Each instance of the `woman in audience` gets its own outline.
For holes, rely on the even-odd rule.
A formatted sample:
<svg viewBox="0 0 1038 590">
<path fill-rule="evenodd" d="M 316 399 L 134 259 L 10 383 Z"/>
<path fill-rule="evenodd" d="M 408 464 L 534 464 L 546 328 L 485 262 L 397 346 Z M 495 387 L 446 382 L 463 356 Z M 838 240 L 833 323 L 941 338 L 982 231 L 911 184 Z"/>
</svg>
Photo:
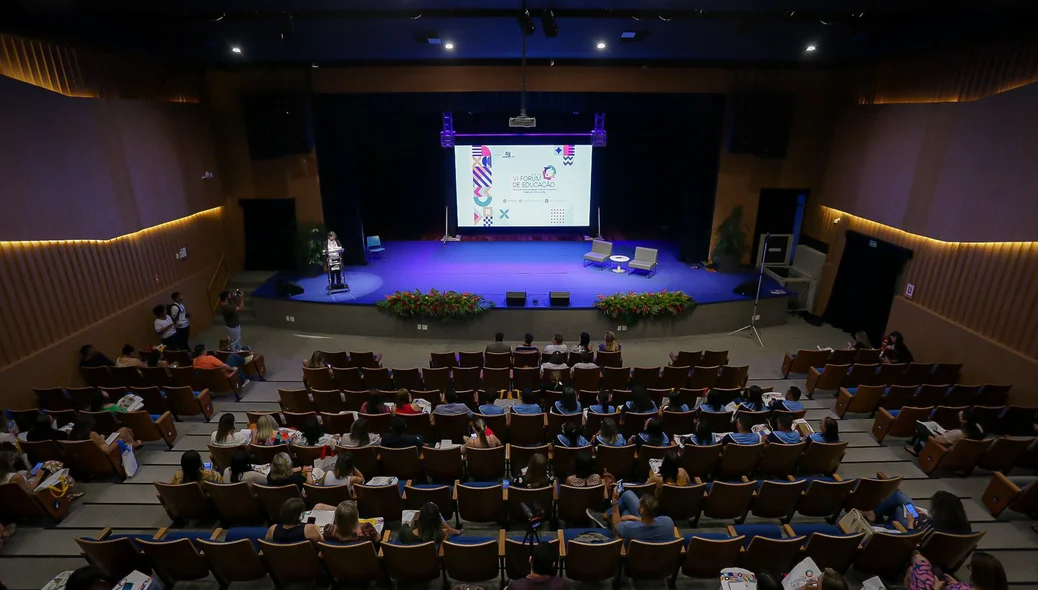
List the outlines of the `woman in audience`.
<svg viewBox="0 0 1038 590">
<path fill-rule="evenodd" d="M 232 457 L 230 466 L 225 469 L 223 475 L 224 482 L 229 483 L 237 483 L 242 482 L 251 483 L 266 484 L 266 476 L 254 469 L 252 464 L 253 460 L 252 456 L 246 451 L 242 450 L 235 453 Z"/>
<path fill-rule="evenodd" d="M 595 460 L 588 451 L 582 451 L 575 456 L 574 469 L 573 473 L 566 478 L 565 485 L 573 487 L 593 487 L 602 484 L 602 478 L 595 470 Z"/>
<path fill-rule="evenodd" d="M 914 357 L 905 344 L 903 335 L 898 331 L 893 331 L 887 336 L 881 355 L 882 360 L 891 363 L 910 363 L 914 361 Z"/>
<path fill-rule="evenodd" d="M 631 388 L 631 398 L 624 406 L 625 410 L 629 412 L 644 413 L 657 412 L 658 408 L 656 404 L 643 386 L 636 384 Z"/>
<path fill-rule="evenodd" d="M 146 365 L 153 368 L 158 367 L 168 367 L 169 363 L 163 359 L 163 352 L 156 347 L 147 353 L 145 361 Z"/>
<path fill-rule="evenodd" d="M 347 435 L 342 436 L 338 445 L 345 447 L 359 447 L 371 445 L 379 445 L 381 438 L 378 434 L 369 434 L 368 429 L 368 421 L 361 417 L 356 420 L 351 426 L 350 431 Z"/>
<path fill-rule="evenodd" d="M 0 410 L 0 443 L 6 443 L 11 446 L 16 450 L 16 465 L 20 465 L 27 469 L 32 466 L 28 459 L 27 455 L 23 452 L 19 443 L 20 437 L 24 440 L 29 440 L 26 436 L 20 435 L 18 426 L 13 420 L 9 420 L 4 412 Z M 47 418 L 48 426 L 48 430 L 50 427 L 49 418 Z M 47 417 L 42 414 L 40 416 Z"/>
<path fill-rule="evenodd" d="M 334 523 L 326 525 L 323 529 L 323 535 L 326 541 L 344 543 L 351 543 L 359 541 L 369 541 L 377 545 L 379 541 L 378 534 L 374 526 L 369 523 L 360 523 L 356 501 L 342 501 L 335 508 Z M 326 504 L 317 504 L 314 509 L 332 509 Z"/>
<path fill-rule="evenodd" d="M 644 444 L 652 446 L 667 446 L 671 444 L 669 437 L 662 431 L 662 421 L 657 417 L 653 417 L 646 420 L 643 432 L 632 436 L 627 444 L 634 444 L 640 446 Z"/>
<path fill-rule="evenodd" d="M 37 486 L 42 482 L 46 475 L 45 470 L 39 469 L 35 474 L 30 476 L 27 472 L 22 472 L 17 469 L 18 455 L 11 451 L 0 451 L 0 484 L 11 483 L 19 484 L 27 493 L 32 494 Z"/>
<path fill-rule="evenodd" d="M 324 367 L 330 369 L 331 368 L 327 363 L 325 355 L 322 351 L 314 351 L 309 359 L 303 360 L 302 363 L 305 368 L 317 368 Z"/>
<path fill-rule="evenodd" d="M 703 411 L 720 413 L 725 411 L 725 405 L 723 401 L 722 393 L 716 389 L 711 388 L 707 394 L 705 402 L 700 405 L 700 410 Z"/>
<path fill-rule="evenodd" d="M 582 354 L 588 352 L 592 352 L 590 345 L 590 334 L 586 332 L 581 332 L 578 343 L 573 345 L 570 349 L 570 353 L 575 353 Z"/>
<path fill-rule="evenodd" d="M 597 403 L 589 407 L 590 412 L 601 414 L 611 414 L 616 411 L 616 407 L 610 404 L 610 393 L 602 389 L 597 396 Z"/>
<path fill-rule="evenodd" d="M 715 440 L 709 424 L 706 420 L 699 420 L 694 435 L 690 439 L 691 443 L 696 446 L 709 446 L 715 444 Z"/>
<path fill-rule="evenodd" d="M 548 475 L 548 459 L 543 453 L 535 453 L 530 459 L 526 468 L 525 473 L 522 473 L 512 481 L 511 486 L 516 487 L 529 489 L 540 488 L 552 485 L 554 482 L 554 478 Z"/>
<path fill-rule="evenodd" d="M 607 446 L 625 446 L 627 443 L 620 434 L 616 422 L 611 418 L 604 418 L 601 423 L 599 430 L 594 439 L 595 444 L 603 444 Z"/>
<path fill-rule="evenodd" d="M 868 520 L 881 524 L 897 522 L 907 530 L 923 529 L 958 534 L 968 534 L 973 532 L 960 498 L 949 492 L 939 489 L 930 499 L 930 506 L 928 514 L 922 514 L 917 518 L 911 515 L 906 506 L 913 504 L 911 498 L 900 490 L 896 490 L 885 499 L 872 511 L 863 512 Z"/>
<path fill-rule="evenodd" d="M 291 457 L 286 453 L 282 452 L 275 455 L 272 459 L 267 477 L 266 485 L 273 486 L 295 485 L 302 490 L 303 484 L 314 484 L 312 472 L 312 466 L 297 467 L 293 467 Z"/>
<path fill-rule="evenodd" d="M 122 349 L 122 355 L 116 359 L 115 367 L 133 367 L 142 368 L 147 366 L 140 358 L 134 347 L 127 343 Z"/>
<path fill-rule="evenodd" d="M 311 416 L 304 421 L 302 435 L 296 444 L 301 443 L 308 446 L 330 446 L 335 445 L 338 441 L 338 437 L 332 434 L 328 434 L 323 431 L 318 421 L 316 416 Z"/>
<path fill-rule="evenodd" d="M 663 486 L 666 485 L 686 486 L 691 484 L 691 479 L 688 474 L 683 468 L 679 467 L 678 453 L 673 450 L 667 452 L 664 456 L 660 465 L 658 473 L 651 470 L 646 483 L 652 483 L 656 485 L 656 495 L 658 496 Z"/>
<path fill-rule="evenodd" d="M 502 443 L 498 437 L 493 433 L 491 429 L 487 428 L 484 421 L 479 418 L 475 418 L 470 425 L 470 435 L 465 441 L 463 451 L 468 448 L 485 449 L 500 447 Z"/>
<path fill-rule="evenodd" d="M 809 581 L 803 588 L 810 590 L 848 590 L 848 585 L 843 575 L 831 568 L 825 568 L 820 575 L 813 580 Z"/>
<path fill-rule="evenodd" d="M 1008 586 L 1007 579 L 1004 567 L 995 557 L 988 553 L 980 551 L 973 552 L 966 569 L 969 573 L 968 583 L 959 582 L 946 573 L 942 578 L 938 577 L 931 563 L 920 552 L 916 551 L 912 554 L 911 564 L 905 576 L 905 587 L 912 590 L 1007 590 Z"/>
<path fill-rule="evenodd" d="M 679 389 L 672 389 L 668 396 L 666 403 L 662 409 L 662 411 L 680 412 L 686 412 L 690 410 L 685 402 L 684 404 L 683 396 Z"/>
<path fill-rule="evenodd" d="M 599 344 L 599 351 L 610 352 L 618 352 L 621 350 L 621 346 L 616 339 L 615 335 L 611 330 L 604 333 L 604 342 Z"/>
<path fill-rule="evenodd" d="M 258 417 L 256 421 L 256 427 L 251 443 L 261 446 L 273 446 L 279 444 L 287 444 L 288 440 L 283 442 L 278 439 L 279 426 L 273 416 L 269 414 L 263 414 Z"/>
<path fill-rule="evenodd" d="M 404 544 L 416 544 L 433 541 L 438 545 L 444 540 L 461 533 L 460 531 L 453 529 L 443 519 L 437 505 L 432 502 L 426 502 L 420 509 L 413 522 L 404 524 L 399 531 L 398 541 Z"/>
<path fill-rule="evenodd" d="M 73 441 L 80 441 L 89 440 L 94 442 L 104 454 L 108 454 L 118 441 L 113 441 L 112 445 L 106 444 L 106 438 L 96 432 L 96 423 L 92 415 L 81 413 L 77 415 L 72 431 L 69 435 L 68 440 Z M 134 439 L 132 430 L 123 426 L 117 430 L 119 440 L 133 449 L 141 448 L 142 442 Z"/>
<path fill-rule="evenodd" d="M 389 411 L 384 404 L 384 398 L 382 394 L 374 389 L 369 392 L 369 399 L 363 403 L 360 410 L 361 413 L 372 414 L 378 414 L 389 413 Z"/>
<path fill-rule="evenodd" d="M 250 428 L 240 430 L 236 429 L 234 414 L 228 413 L 223 413 L 220 418 L 217 429 L 211 436 L 211 443 L 215 446 L 243 446 L 249 444 L 252 438 L 254 426 Z"/>
<path fill-rule="evenodd" d="M 415 415 L 422 414 L 424 411 L 421 405 L 415 403 L 408 390 L 404 388 L 401 388 L 396 392 L 394 414 Z"/>
<path fill-rule="evenodd" d="M 566 447 L 584 447 L 589 445 L 588 441 L 582 435 L 576 421 L 569 421 L 564 424 L 561 432 L 556 439 L 556 444 Z"/>
<path fill-rule="evenodd" d="M 553 413 L 566 416 L 577 415 L 582 412 L 582 407 L 577 398 L 576 391 L 571 387 L 566 386 L 563 390 L 561 399 L 555 403 L 552 409 Z"/>
<path fill-rule="evenodd" d="M 905 450 L 914 455 L 918 455 L 926 444 L 929 436 L 933 436 L 936 442 L 946 447 L 950 447 L 964 438 L 975 440 L 980 440 L 984 438 L 983 428 L 978 424 L 974 412 L 969 407 L 958 412 L 959 427 L 946 431 L 942 434 L 933 435 L 922 423 L 917 423 L 917 429 L 918 439 L 914 446 L 906 446 Z"/>
<path fill-rule="evenodd" d="M 277 523 L 268 528 L 265 540 L 279 543 L 294 543 L 308 540 L 315 543 L 323 541 L 320 529 L 315 525 L 302 522 L 302 516 L 306 509 L 304 501 L 299 498 L 290 498 L 284 502 L 280 510 Z"/>
<path fill-rule="evenodd" d="M 347 451 L 338 453 L 332 469 L 326 472 L 321 480 L 320 485 L 329 486 L 346 485 L 351 497 L 353 494 L 353 486 L 357 484 L 362 484 L 365 482 L 364 475 L 355 467 L 353 454 Z"/>
<path fill-rule="evenodd" d="M 808 437 L 810 441 L 814 442 L 831 443 L 836 443 L 840 442 L 838 421 L 831 416 L 827 416 L 822 420 L 821 427 L 822 431 L 813 433 Z"/>
<path fill-rule="evenodd" d="M 203 462 L 199 452 L 195 450 L 188 450 L 182 454 L 180 462 L 181 468 L 176 471 L 170 480 L 170 484 L 199 483 L 203 481 L 207 481 L 213 483 L 223 483 L 223 478 L 219 473 L 209 468 L 204 468 Z"/>
<path fill-rule="evenodd" d="M 737 408 L 736 413 L 742 410 L 753 412 L 759 412 L 765 410 L 766 406 L 763 401 L 762 397 L 763 393 L 761 388 L 756 385 L 752 385 L 744 391 L 744 397 Z"/>
<path fill-rule="evenodd" d="M 52 420 L 50 416 L 46 414 L 39 414 L 35 419 L 31 428 L 26 434 L 26 440 L 30 442 L 39 442 L 49 440 L 55 441 L 68 439 L 68 434 L 61 430 L 54 428 Z"/>
</svg>

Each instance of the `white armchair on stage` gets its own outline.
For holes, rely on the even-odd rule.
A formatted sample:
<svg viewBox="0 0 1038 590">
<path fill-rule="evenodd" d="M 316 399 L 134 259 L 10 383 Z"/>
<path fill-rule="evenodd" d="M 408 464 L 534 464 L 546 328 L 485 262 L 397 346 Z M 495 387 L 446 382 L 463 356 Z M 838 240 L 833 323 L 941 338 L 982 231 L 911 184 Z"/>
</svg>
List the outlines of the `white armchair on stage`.
<svg viewBox="0 0 1038 590">
<path fill-rule="evenodd" d="M 583 256 L 584 266 L 587 266 L 587 261 L 600 264 L 609 262 L 609 258 L 612 254 L 613 244 L 610 242 L 598 240 L 594 240 L 591 252 L 587 253 Z"/>
<path fill-rule="evenodd" d="M 634 257 L 628 264 L 628 272 L 629 274 L 635 270 L 641 270 L 649 273 L 646 278 L 649 278 L 655 274 L 657 266 L 658 250 L 652 248 L 636 247 Z"/>
</svg>

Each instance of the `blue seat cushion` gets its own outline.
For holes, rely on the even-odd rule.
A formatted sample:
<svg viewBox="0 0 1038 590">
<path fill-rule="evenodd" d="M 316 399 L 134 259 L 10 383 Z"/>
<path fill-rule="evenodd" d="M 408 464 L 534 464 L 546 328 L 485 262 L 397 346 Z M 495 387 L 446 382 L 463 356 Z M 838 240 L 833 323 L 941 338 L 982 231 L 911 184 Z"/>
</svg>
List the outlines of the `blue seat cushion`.
<svg viewBox="0 0 1038 590">
<path fill-rule="evenodd" d="M 160 419 L 162 415 L 158 414 L 149 414 L 149 416 L 153 422 L 154 422 Z"/>
<path fill-rule="evenodd" d="M 727 533 L 715 532 L 698 532 L 687 534 L 683 537 L 687 548 L 693 537 L 709 540 L 726 540 L 731 538 Z"/>
<path fill-rule="evenodd" d="M 856 393 L 857 389 L 856 387 L 854 388 L 846 388 L 845 390 L 852 396 L 854 396 Z"/>
<path fill-rule="evenodd" d="M 808 487 L 813 481 L 835 482 L 835 479 L 831 477 L 821 476 L 805 476 L 803 477 L 796 477 L 794 481 L 802 481 L 807 482 Z"/>
<path fill-rule="evenodd" d="M 820 523 L 812 523 L 810 524 L 801 524 L 791 525 L 792 529 L 797 536 L 805 536 L 805 545 L 812 534 L 819 533 L 832 536 L 850 536 L 843 532 L 838 525 L 832 525 Z"/>
<path fill-rule="evenodd" d="M 410 487 L 418 489 L 432 489 L 443 488 L 450 487 L 442 484 L 415 484 Z"/>
<path fill-rule="evenodd" d="M 223 540 L 225 542 L 232 542 L 245 539 L 251 541 L 254 546 L 257 545 L 255 541 L 266 537 L 268 527 L 234 527 L 227 531 Z"/>
<path fill-rule="evenodd" d="M 613 533 L 609 529 L 601 528 L 567 528 L 563 530 L 563 539 L 567 542 L 572 540 L 584 533 L 589 532 L 595 532 L 600 533 L 612 539 L 614 537 Z"/>
<path fill-rule="evenodd" d="M 463 545 L 472 545 L 496 541 L 497 539 L 493 537 L 479 536 L 466 536 L 462 535 L 449 538 L 449 542 L 451 543 Z"/>
<path fill-rule="evenodd" d="M 502 484 L 499 482 L 467 482 L 460 485 L 470 487 L 477 488 L 485 488 L 497 486 Z"/>
<path fill-rule="evenodd" d="M 198 397 L 204 392 L 200 391 L 194 391 L 192 392 L 194 396 L 194 397 Z"/>
<path fill-rule="evenodd" d="M 891 416 L 896 417 L 898 416 L 901 410 L 899 409 L 895 409 L 897 410 L 887 410 L 887 411 Z"/>
<path fill-rule="evenodd" d="M 398 479 L 397 485 L 400 494 L 403 495 L 405 490 L 406 484 L 406 480 Z"/>
<path fill-rule="evenodd" d="M 756 481 L 756 485 L 755 490 L 759 492 L 766 481 L 772 481 L 778 483 L 793 483 L 786 480 L 780 480 L 772 479 L 770 480 L 760 479 Z"/>
<path fill-rule="evenodd" d="M 747 525 L 736 525 L 734 528 L 738 535 L 745 535 L 744 546 L 748 546 L 754 536 L 759 536 L 778 539 L 783 538 L 783 531 L 782 526 L 765 524 L 751 524 Z"/>
</svg>

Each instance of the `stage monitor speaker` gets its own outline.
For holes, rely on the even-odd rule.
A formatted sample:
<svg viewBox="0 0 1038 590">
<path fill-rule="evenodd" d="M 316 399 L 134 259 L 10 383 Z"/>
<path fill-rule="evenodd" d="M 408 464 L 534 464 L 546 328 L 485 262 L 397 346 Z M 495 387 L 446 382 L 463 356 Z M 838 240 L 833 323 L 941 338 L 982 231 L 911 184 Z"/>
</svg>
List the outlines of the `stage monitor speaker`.
<svg viewBox="0 0 1038 590">
<path fill-rule="evenodd" d="M 570 302 L 570 293 L 567 291 L 552 291 L 549 293 L 550 305 L 553 306 L 569 306 Z"/>
<path fill-rule="evenodd" d="M 506 294 L 506 306 L 525 306 L 527 296 L 525 291 L 521 292 L 515 291 L 508 291 Z"/>
<path fill-rule="evenodd" d="M 302 294 L 304 293 L 304 288 L 297 283 L 286 280 L 279 280 L 276 286 L 276 292 L 279 297 L 289 297 Z"/>
<path fill-rule="evenodd" d="M 775 93 L 746 93 L 733 95 L 729 111 L 731 118 L 729 144 L 729 153 L 749 153 L 762 158 L 785 158 L 793 116 L 794 102 L 792 95 Z"/>
<path fill-rule="evenodd" d="M 265 93 L 248 95 L 243 98 L 242 103 L 250 153 L 252 160 L 275 158 L 296 154 L 312 154 L 314 143 L 310 100 L 306 95 L 291 93 Z"/>
<path fill-rule="evenodd" d="M 754 280 L 745 282 L 740 284 L 733 289 L 733 293 L 748 297 L 755 297 L 757 292 L 758 280 L 754 278 Z"/>
</svg>

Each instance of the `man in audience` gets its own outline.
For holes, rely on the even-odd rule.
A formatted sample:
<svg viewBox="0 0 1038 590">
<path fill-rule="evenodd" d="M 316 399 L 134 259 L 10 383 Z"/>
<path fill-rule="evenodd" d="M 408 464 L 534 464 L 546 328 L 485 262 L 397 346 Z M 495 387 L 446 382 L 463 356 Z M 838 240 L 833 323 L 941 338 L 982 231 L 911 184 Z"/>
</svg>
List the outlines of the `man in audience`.
<svg viewBox="0 0 1038 590">
<path fill-rule="evenodd" d="M 485 349 L 485 353 L 511 353 L 512 351 L 510 346 L 503 342 L 504 338 L 504 334 L 498 331 L 495 335 L 495 339 L 493 343 L 487 345 Z"/>
<path fill-rule="evenodd" d="M 575 363 L 571 369 L 570 373 L 573 374 L 577 368 L 586 369 L 598 369 L 598 366 L 593 361 L 593 353 L 589 351 L 585 351 L 580 354 L 579 362 Z"/>
<path fill-rule="evenodd" d="M 380 446 L 390 448 L 423 447 L 423 442 L 421 436 L 405 434 L 406 428 L 406 420 L 398 416 L 393 419 L 390 432 L 383 435 L 381 441 Z"/>
<path fill-rule="evenodd" d="M 531 351 L 536 352 L 540 349 L 532 344 L 534 337 L 531 333 L 526 333 L 524 336 L 524 340 L 523 344 L 518 345 L 514 348 L 516 352 L 527 352 Z"/>
<path fill-rule="evenodd" d="M 180 340 L 177 335 L 175 324 L 164 305 L 158 305 L 153 308 L 153 313 L 155 317 L 153 324 L 156 333 L 164 346 L 171 350 L 178 349 Z"/>
<path fill-rule="evenodd" d="M 569 373 L 569 368 L 566 362 L 566 355 L 562 352 L 553 352 L 549 358 L 549 361 L 541 364 L 540 371 L 540 375 L 542 379 L 551 379 L 554 381 L 560 381 L 564 375 Z"/>
<path fill-rule="evenodd" d="M 224 290 L 219 294 L 220 308 L 230 342 L 230 350 L 241 350 L 241 329 L 239 313 L 244 309 L 244 302 L 240 291 L 236 291 L 233 295 L 228 291 Z"/>
<path fill-rule="evenodd" d="M 530 573 L 524 578 L 511 580 L 508 586 L 509 590 L 564 590 L 568 587 L 563 579 L 555 575 L 557 570 L 557 550 L 547 543 L 540 543 L 532 546 L 530 561 Z"/>
<path fill-rule="evenodd" d="M 224 351 L 232 351 L 238 354 L 231 355 L 230 361 L 235 356 L 240 356 L 243 360 L 241 365 L 229 362 L 233 366 L 241 366 L 245 373 L 257 377 L 263 381 L 266 373 L 265 360 L 263 354 L 253 353 L 249 347 L 243 347 L 238 350 L 231 349 L 231 342 L 229 337 L 225 336 L 219 340 L 219 350 Z"/>
<path fill-rule="evenodd" d="M 674 539 L 674 522 L 670 517 L 658 515 L 659 507 L 658 501 L 653 494 L 643 494 L 640 499 L 630 490 L 625 491 L 622 495 L 618 494 L 618 486 L 614 486 L 612 494 L 612 506 L 608 515 L 611 528 L 618 538 L 622 538 L 626 546 L 633 539 L 649 542 L 662 542 Z"/>
<path fill-rule="evenodd" d="M 114 362 L 105 355 L 97 350 L 90 344 L 85 344 L 80 349 L 80 366 L 90 368 L 94 367 L 114 366 Z"/>
<path fill-rule="evenodd" d="M 524 414 L 536 414 L 543 413 L 542 408 L 538 405 L 533 389 L 527 388 L 522 390 L 520 399 L 521 403 L 513 405 L 510 409 L 511 413 Z"/>
<path fill-rule="evenodd" d="M 737 431 L 725 435 L 721 440 L 721 444 L 726 444 L 730 443 L 748 445 L 757 444 L 761 442 L 761 435 L 752 431 L 752 417 L 744 412 L 738 415 L 736 422 Z"/>
<path fill-rule="evenodd" d="M 556 352 L 560 352 L 565 355 L 569 352 L 569 348 L 563 344 L 563 336 L 560 334 L 555 334 L 553 338 L 552 343 L 544 347 L 544 354 L 550 355 Z"/>
<path fill-rule="evenodd" d="M 177 348 L 181 350 L 189 350 L 190 313 L 186 309 L 183 302 L 183 298 L 180 292 L 174 292 L 171 296 L 173 303 L 170 309 L 170 314 L 175 323 L 178 344 Z"/>
<path fill-rule="evenodd" d="M 801 442 L 802 438 L 800 434 L 792 429 L 792 424 L 793 418 L 791 414 L 784 412 L 776 415 L 773 421 L 775 425 L 775 430 L 768 434 L 767 441 L 784 444 L 796 444 Z"/>
<path fill-rule="evenodd" d="M 438 414 L 449 415 L 466 414 L 471 417 L 472 411 L 466 404 L 459 402 L 457 393 L 452 389 L 448 389 L 444 396 L 445 403 L 439 405 L 434 408 L 433 413 Z"/>
<path fill-rule="evenodd" d="M 784 410 L 788 412 L 801 412 L 804 408 L 803 404 L 799 401 L 801 397 L 801 390 L 795 386 L 791 386 L 785 393 L 785 400 L 773 400 L 769 406 L 769 410 L 773 412 L 776 410 Z"/>
<path fill-rule="evenodd" d="M 229 378 L 237 378 L 242 385 L 246 385 L 247 381 L 239 368 L 231 365 L 220 360 L 213 351 L 195 357 L 192 363 L 195 369 L 206 369 L 219 368 L 223 369 L 225 375 Z M 244 359 L 239 355 L 234 354 L 229 357 L 228 361 L 232 361 L 235 357 L 243 363 Z"/>
<path fill-rule="evenodd" d="M 122 350 L 122 355 L 116 359 L 115 367 L 135 367 L 142 368 L 148 366 L 140 358 L 134 347 L 129 344 L 125 344 Z"/>
</svg>

